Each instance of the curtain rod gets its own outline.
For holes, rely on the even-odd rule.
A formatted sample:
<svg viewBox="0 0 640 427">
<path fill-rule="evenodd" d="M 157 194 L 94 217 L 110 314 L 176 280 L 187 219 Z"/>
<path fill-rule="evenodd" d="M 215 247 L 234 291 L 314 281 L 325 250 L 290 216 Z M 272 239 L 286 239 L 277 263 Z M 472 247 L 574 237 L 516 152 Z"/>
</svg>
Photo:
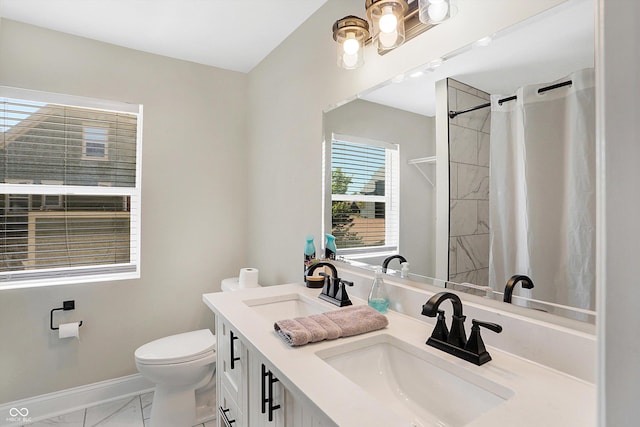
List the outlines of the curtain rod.
<svg viewBox="0 0 640 427">
<path fill-rule="evenodd" d="M 465 110 L 457 111 L 448 111 L 449 118 L 453 119 L 458 115 L 470 112 L 491 106 L 491 103 L 485 103 Z M 563 87 L 572 85 L 572 81 L 570 80 L 565 82 L 555 84 L 538 89 L 537 93 L 540 94 L 550 90 Z M 501 105 L 505 102 L 516 100 L 518 96 L 514 95 L 509 97 L 503 98 L 498 101 L 498 104 Z"/>
</svg>

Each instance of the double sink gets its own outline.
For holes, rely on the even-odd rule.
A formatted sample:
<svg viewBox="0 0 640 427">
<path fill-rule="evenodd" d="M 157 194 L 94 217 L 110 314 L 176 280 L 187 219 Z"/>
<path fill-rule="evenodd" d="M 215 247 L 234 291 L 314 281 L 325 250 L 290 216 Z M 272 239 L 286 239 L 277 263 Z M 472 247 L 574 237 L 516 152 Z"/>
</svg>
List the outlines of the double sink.
<svg viewBox="0 0 640 427">
<path fill-rule="evenodd" d="M 465 426 L 481 415 L 505 402 L 514 395 L 513 391 L 455 363 L 437 356 L 422 343 L 410 343 L 382 331 L 376 334 L 370 334 L 346 340 L 336 340 L 334 345 L 316 351 L 315 355 L 384 406 L 409 417 L 414 427 L 433 426 Z M 288 293 L 282 295 L 244 300 L 245 304 L 269 324 L 279 320 L 318 314 L 331 310 L 329 306 L 299 293 Z M 430 334 L 429 326 L 425 325 L 424 338 Z"/>
</svg>

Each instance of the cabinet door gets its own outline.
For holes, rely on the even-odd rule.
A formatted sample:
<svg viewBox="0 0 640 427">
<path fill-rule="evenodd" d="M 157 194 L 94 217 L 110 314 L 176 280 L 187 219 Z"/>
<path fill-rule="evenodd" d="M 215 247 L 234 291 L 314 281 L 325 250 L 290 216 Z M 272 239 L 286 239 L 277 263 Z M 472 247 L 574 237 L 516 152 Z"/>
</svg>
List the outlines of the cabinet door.
<svg viewBox="0 0 640 427">
<path fill-rule="evenodd" d="M 285 399 L 285 389 L 274 374 L 270 370 L 262 358 L 250 352 L 249 357 L 249 419 L 252 427 L 286 427 L 284 426 L 299 427 L 295 424 L 287 424 L 285 420 L 285 411 L 288 405 Z"/>
<path fill-rule="evenodd" d="M 289 427 L 338 427 L 325 415 L 316 409 L 301 401 L 292 393 L 288 389 L 284 389 L 285 397 L 287 404 L 284 414 L 285 414 L 285 424 Z"/>
<path fill-rule="evenodd" d="M 220 382 L 227 386 L 228 390 L 231 394 L 235 401 L 242 405 L 246 382 L 247 356 L 246 348 L 241 341 L 225 321 L 219 321 L 217 331 L 217 373 L 220 377 Z"/>
</svg>

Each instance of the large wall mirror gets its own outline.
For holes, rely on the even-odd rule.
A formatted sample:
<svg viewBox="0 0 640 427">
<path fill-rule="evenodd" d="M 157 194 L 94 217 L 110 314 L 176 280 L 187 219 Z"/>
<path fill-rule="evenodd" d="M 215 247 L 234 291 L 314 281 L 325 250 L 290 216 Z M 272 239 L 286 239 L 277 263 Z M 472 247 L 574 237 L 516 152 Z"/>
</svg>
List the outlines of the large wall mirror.
<svg viewBox="0 0 640 427">
<path fill-rule="evenodd" d="M 592 322 L 595 318 L 595 178 L 594 15 L 592 0 L 571 0 L 468 46 L 427 64 L 365 92 L 324 114 L 325 175 L 324 180 L 325 231 L 335 234 L 340 258 L 359 266 L 378 266 L 389 256 L 399 254 L 407 260 L 412 278 L 434 278 L 445 286 L 459 287 L 502 301 L 506 283 L 513 275 L 526 275 L 536 284 L 531 290 L 516 285 L 511 303 Z M 400 258 L 389 263 L 389 274 L 400 274 Z"/>
</svg>

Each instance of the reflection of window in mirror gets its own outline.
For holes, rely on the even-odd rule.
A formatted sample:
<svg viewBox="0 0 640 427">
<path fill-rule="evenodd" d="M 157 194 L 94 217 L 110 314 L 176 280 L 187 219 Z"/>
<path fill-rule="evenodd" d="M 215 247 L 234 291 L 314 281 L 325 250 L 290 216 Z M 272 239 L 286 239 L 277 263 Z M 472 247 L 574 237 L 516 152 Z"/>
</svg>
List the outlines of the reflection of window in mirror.
<svg viewBox="0 0 640 427">
<path fill-rule="evenodd" d="M 352 258 L 397 250 L 399 237 L 399 164 L 398 145 L 385 142 L 350 136 L 333 134 L 331 145 L 330 161 L 331 179 L 331 233 L 335 236 L 338 254 Z"/>
</svg>

